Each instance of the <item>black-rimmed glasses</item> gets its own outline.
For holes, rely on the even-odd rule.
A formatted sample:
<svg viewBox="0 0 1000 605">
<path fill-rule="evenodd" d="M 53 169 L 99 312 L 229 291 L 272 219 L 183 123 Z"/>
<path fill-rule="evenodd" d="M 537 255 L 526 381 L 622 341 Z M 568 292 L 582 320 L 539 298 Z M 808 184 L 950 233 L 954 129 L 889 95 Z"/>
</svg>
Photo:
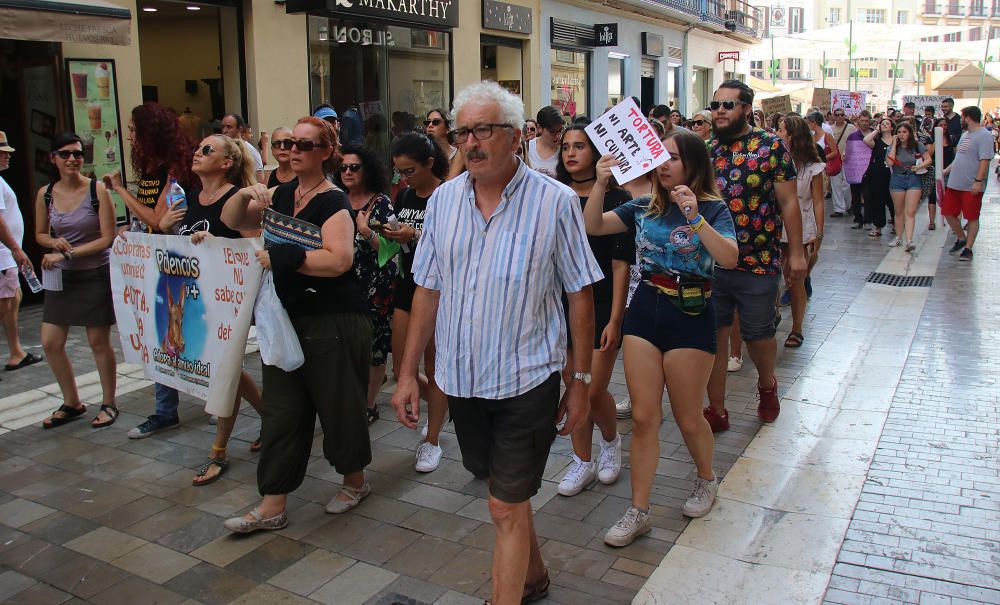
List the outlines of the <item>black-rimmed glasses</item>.
<svg viewBox="0 0 1000 605">
<path fill-rule="evenodd" d="M 475 125 L 471 128 L 464 127 L 451 130 L 449 133 L 457 142 L 462 143 L 466 142 L 470 133 L 476 141 L 483 141 L 489 139 L 493 134 L 494 128 L 504 128 L 511 129 L 515 127 L 507 123 L 488 123 Z"/>
</svg>

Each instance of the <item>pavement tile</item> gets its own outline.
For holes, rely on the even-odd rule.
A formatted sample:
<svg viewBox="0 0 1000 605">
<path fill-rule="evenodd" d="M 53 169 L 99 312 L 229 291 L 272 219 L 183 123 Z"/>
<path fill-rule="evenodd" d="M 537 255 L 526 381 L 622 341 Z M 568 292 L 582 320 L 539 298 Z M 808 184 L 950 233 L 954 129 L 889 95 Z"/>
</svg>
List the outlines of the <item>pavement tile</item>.
<svg viewBox="0 0 1000 605">
<path fill-rule="evenodd" d="M 415 542 L 420 538 L 420 534 L 411 530 L 385 524 L 376 529 L 364 538 L 355 542 L 350 546 L 340 551 L 344 554 L 360 561 L 364 561 L 376 565 L 381 565 Z"/>
<path fill-rule="evenodd" d="M 354 564 L 355 560 L 321 549 L 316 549 L 269 579 L 268 583 L 303 596 L 309 595 Z"/>
<path fill-rule="evenodd" d="M 552 540 L 548 540 L 541 548 L 543 559 L 549 567 L 578 575 L 595 579 L 601 579 L 618 559 L 612 555 Z"/>
<path fill-rule="evenodd" d="M 362 562 L 358 562 L 310 595 L 310 599 L 329 605 L 360 605 L 377 594 L 397 578 L 399 574 Z"/>
<path fill-rule="evenodd" d="M 105 527 L 100 527 L 63 545 L 67 548 L 105 562 L 109 562 L 146 544 L 146 541 L 131 535 Z"/>
<path fill-rule="evenodd" d="M 112 561 L 111 564 L 158 584 L 162 584 L 198 564 L 199 560 L 162 546 L 149 543 Z"/>
<path fill-rule="evenodd" d="M 31 501 L 20 498 L 17 498 L 4 504 L 0 505 L 0 522 L 11 527 L 18 528 L 36 521 L 56 512 L 56 510 Z"/>
<path fill-rule="evenodd" d="M 199 512 L 199 516 L 195 520 L 156 539 L 156 543 L 166 546 L 179 551 L 189 553 L 214 540 L 230 533 L 225 529 L 221 518 Z"/>
<path fill-rule="evenodd" d="M 78 556 L 68 562 L 52 569 L 45 579 L 46 582 L 64 591 L 87 600 L 130 576 L 123 570 L 89 557 L 83 556 Z"/>
<path fill-rule="evenodd" d="M 481 522 L 431 509 L 418 509 L 415 513 L 400 522 L 399 525 L 417 532 L 456 542 L 460 541 L 478 528 L 482 526 Z M 493 531 L 492 525 L 488 530 Z"/>
<path fill-rule="evenodd" d="M 30 577 L 11 570 L 6 570 L 0 573 L 0 602 L 7 602 L 7 599 L 23 591 L 36 584 L 36 580 Z"/>
<path fill-rule="evenodd" d="M 34 540 L 16 550 L 16 557 L 9 557 L 4 554 L 3 558 L 7 566 L 20 573 L 44 580 L 47 573 L 54 568 L 64 564 L 79 556 L 78 554 L 70 550 L 39 540 Z"/>
<path fill-rule="evenodd" d="M 395 605 L 401 603 L 434 603 L 447 592 L 446 588 L 410 577 L 401 576 L 391 583 L 378 594 L 367 601 L 366 605 Z"/>
<path fill-rule="evenodd" d="M 203 562 L 175 577 L 163 586 L 171 590 L 202 602 L 208 605 L 222 605 L 227 604 L 253 589 L 258 583 L 248 578 L 230 571 L 218 568 L 213 565 Z"/>
<path fill-rule="evenodd" d="M 151 605 L 175 605 L 185 601 L 185 596 L 143 579 L 136 577 L 129 577 L 88 599 L 92 602 L 99 605 L 115 605 L 129 603 L 141 603 Z"/>
<path fill-rule="evenodd" d="M 460 593 L 473 594 L 485 583 L 489 581 L 491 568 L 492 556 L 491 552 L 473 548 L 466 548 L 429 577 L 428 581 L 439 585 L 446 586 Z"/>
<path fill-rule="evenodd" d="M 426 579 L 465 548 L 462 545 L 439 538 L 425 535 L 414 542 L 391 558 L 384 564 L 385 568 L 396 572 L 404 576 L 421 579 Z"/>
<path fill-rule="evenodd" d="M 174 505 L 171 501 L 146 495 L 108 511 L 102 515 L 93 519 L 93 521 L 115 529 L 124 529 Z"/>
<path fill-rule="evenodd" d="M 315 605 L 315 601 L 306 598 L 268 584 L 260 584 L 230 603 L 230 605 Z"/>
<path fill-rule="evenodd" d="M 276 538 L 276 534 L 268 532 L 261 532 L 245 535 L 227 533 L 190 552 L 190 555 L 219 567 L 224 567 L 251 552 L 267 542 Z"/>
<path fill-rule="evenodd" d="M 70 601 L 75 598 L 69 594 L 43 583 L 38 583 L 25 590 L 3 600 L 6 605 L 60 605 Z"/>
<path fill-rule="evenodd" d="M 56 544 L 62 544 L 92 531 L 99 526 L 97 522 L 81 518 L 71 514 L 60 511 L 23 526 L 22 530 L 40 539 Z"/>
<path fill-rule="evenodd" d="M 261 582 L 266 581 L 276 574 L 297 562 L 314 550 L 313 546 L 296 541 L 280 536 L 276 537 L 226 566 L 226 569 Z"/>
</svg>

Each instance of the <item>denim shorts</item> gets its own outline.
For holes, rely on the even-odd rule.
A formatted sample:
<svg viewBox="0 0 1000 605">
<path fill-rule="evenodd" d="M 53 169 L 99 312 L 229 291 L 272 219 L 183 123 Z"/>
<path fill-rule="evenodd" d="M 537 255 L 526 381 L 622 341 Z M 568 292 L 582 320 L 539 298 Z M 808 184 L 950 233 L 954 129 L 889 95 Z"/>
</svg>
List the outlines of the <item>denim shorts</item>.
<svg viewBox="0 0 1000 605">
<path fill-rule="evenodd" d="M 682 348 L 702 350 L 714 355 L 716 351 L 716 326 L 714 309 L 710 301 L 700 315 L 689 315 L 677 308 L 667 295 L 644 282 L 640 282 L 627 309 L 623 325 L 623 335 L 635 336 L 649 342 L 663 353 Z"/>
<path fill-rule="evenodd" d="M 775 334 L 776 301 L 781 279 L 780 275 L 762 275 L 744 271 L 715 268 L 712 299 L 718 327 L 730 327 L 734 320 L 734 313 L 738 311 L 742 338 L 747 342 L 772 338 Z"/>
<path fill-rule="evenodd" d="M 921 176 L 913 173 L 901 173 L 893 172 L 890 179 L 889 190 L 896 192 L 912 190 L 918 190 L 922 189 Z"/>
</svg>

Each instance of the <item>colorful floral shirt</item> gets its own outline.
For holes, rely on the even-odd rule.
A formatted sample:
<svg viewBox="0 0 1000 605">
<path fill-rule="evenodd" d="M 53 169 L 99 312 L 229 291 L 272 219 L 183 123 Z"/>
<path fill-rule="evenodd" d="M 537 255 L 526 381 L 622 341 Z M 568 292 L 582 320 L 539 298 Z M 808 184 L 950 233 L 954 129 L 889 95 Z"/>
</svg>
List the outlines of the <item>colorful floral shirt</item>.
<svg viewBox="0 0 1000 605">
<path fill-rule="evenodd" d="M 771 275 L 780 273 L 780 256 L 778 246 L 781 237 L 782 225 L 774 184 L 797 179 L 791 158 L 780 138 L 759 128 L 751 127 L 750 132 L 729 144 L 724 144 L 713 138 L 710 142 L 710 150 L 718 187 L 733 216 L 739 253 L 739 261 L 736 269 L 761 274 Z"/>
</svg>

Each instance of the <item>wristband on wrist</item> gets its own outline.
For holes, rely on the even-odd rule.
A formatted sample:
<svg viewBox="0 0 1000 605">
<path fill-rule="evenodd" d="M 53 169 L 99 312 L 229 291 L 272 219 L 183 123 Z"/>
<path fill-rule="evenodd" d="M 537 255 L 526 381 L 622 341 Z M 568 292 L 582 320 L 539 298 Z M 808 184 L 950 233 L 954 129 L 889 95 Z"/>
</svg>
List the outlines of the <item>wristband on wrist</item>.
<svg viewBox="0 0 1000 605">
<path fill-rule="evenodd" d="M 68 251 L 61 251 L 61 253 L 65 260 L 71 260 L 72 256 Z"/>
<path fill-rule="evenodd" d="M 693 223 L 689 223 L 692 228 L 692 232 L 698 232 L 706 223 L 705 219 L 699 214 L 699 219 Z"/>
<path fill-rule="evenodd" d="M 688 221 L 688 225 L 693 225 L 701 221 L 702 220 L 704 220 L 702 215 L 699 213 L 696 217 Z"/>
<path fill-rule="evenodd" d="M 376 235 L 376 233 L 374 230 L 370 230 L 370 235 L 364 238 L 366 242 L 371 242 L 375 239 Z"/>
</svg>

